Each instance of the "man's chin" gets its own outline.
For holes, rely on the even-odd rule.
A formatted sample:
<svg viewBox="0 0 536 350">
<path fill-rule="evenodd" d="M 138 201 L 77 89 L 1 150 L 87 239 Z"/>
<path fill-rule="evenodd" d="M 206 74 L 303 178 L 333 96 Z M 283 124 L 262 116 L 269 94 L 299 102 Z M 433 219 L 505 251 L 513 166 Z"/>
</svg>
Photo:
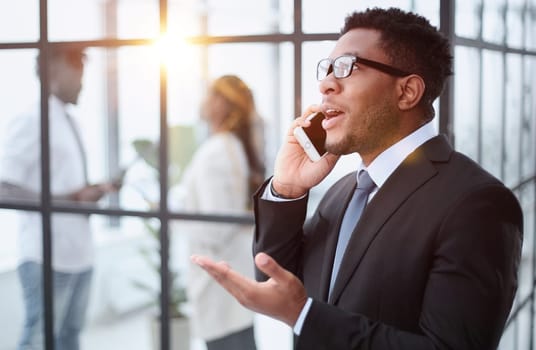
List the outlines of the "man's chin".
<svg viewBox="0 0 536 350">
<path fill-rule="evenodd" d="M 326 143 L 326 148 L 327 152 L 331 154 L 340 156 L 352 153 L 349 149 L 346 144 L 340 142 L 338 143 Z"/>
</svg>

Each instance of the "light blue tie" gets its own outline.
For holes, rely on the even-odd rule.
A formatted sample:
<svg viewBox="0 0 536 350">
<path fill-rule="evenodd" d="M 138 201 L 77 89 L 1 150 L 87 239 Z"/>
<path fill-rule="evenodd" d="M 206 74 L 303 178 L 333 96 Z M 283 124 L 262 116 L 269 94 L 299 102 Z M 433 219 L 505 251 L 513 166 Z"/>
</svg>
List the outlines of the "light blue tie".
<svg viewBox="0 0 536 350">
<path fill-rule="evenodd" d="M 358 222 L 362 212 L 366 205 L 368 200 L 369 194 L 373 191 L 376 186 L 370 177 L 367 171 L 361 170 L 358 177 L 358 182 L 357 186 L 345 212 L 339 233 L 331 278 L 329 293 L 332 291 L 340 266 L 345 251 L 349 240 Z"/>
</svg>

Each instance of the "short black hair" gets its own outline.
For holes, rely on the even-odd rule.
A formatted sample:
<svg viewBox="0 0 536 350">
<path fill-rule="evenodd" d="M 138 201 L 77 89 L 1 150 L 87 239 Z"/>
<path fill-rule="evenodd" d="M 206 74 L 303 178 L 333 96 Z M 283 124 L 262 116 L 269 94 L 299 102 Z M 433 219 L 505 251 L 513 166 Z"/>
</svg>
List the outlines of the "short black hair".
<svg viewBox="0 0 536 350">
<path fill-rule="evenodd" d="M 48 59 L 49 64 L 63 58 L 72 66 L 81 69 L 86 58 L 85 47 L 79 46 L 70 46 L 55 44 L 51 44 L 47 47 Z M 37 72 L 39 75 L 39 63 L 42 53 L 41 51 L 37 57 Z"/>
<path fill-rule="evenodd" d="M 452 63 L 453 59 L 450 44 L 447 38 L 433 26 L 429 22 L 426 18 L 411 12 L 406 12 L 397 8 L 382 9 L 377 7 L 360 12 L 354 12 L 346 17 L 344 27 L 340 30 L 342 35 L 353 29 L 362 28 L 377 30 L 381 33 L 381 46 L 389 58 L 390 64 L 404 71 L 417 74 L 423 78 L 426 86 L 420 104 L 425 110 L 426 119 L 432 119 L 435 113 L 432 104 L 442 91 L 446 80 L 452 73 Z"/>
</svg>

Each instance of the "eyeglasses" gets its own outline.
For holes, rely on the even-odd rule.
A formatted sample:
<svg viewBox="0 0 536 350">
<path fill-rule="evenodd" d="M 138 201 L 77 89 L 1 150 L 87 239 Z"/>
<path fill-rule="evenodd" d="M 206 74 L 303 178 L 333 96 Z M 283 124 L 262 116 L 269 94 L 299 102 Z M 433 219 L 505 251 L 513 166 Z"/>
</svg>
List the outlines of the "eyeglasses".
<svg viewBox="0 0 536 350">
<path fill-rule="evenodd" d="M 318 62 L 316 76 L 317 74 L 317 80 L 321 81 L 328 75 L 333 72 L 335 78 L 340 79 L 349 77 L 352 72 L 354 66 L 358 67 L 357 64 L 360 63 L 390 75 L 401 77 L 407 76 L 411 74 L 386 64 L 352 55 L 342 55 L 332 60 L 328 58 L 323 59 Z"/>
</svg>

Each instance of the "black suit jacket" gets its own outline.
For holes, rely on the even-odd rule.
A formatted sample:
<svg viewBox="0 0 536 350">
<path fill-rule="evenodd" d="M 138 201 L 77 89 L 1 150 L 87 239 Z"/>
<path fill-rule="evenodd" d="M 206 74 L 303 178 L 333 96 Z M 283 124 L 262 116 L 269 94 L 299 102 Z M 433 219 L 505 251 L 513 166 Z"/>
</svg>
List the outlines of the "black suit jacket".
<svg viewBox="0 0 536 350">
<path fill-rule="evenodd" d="M 297 349 L 309 350 L 376 349 L 468 349 L 483 350 L 497 348 L 517 287 L 517 274 L 522 242 L 522 211 L 514 195 L 500 182 L 471 160 L 452 149 L 444 137 L 438 135 L 411 153 L 386 181 L 367 206 L 349 242 L 330 300 L 328 292 L 339 227 L 348 201 L 355 185 L 355 172 L 342 178 L 327 191 L 313 216 L 306 222 L 306 199 L 289 202 L 273 202 L 260 199 L 264 186 L 257 192 L 255 200 L 256 230 L 254 252 L 266 252 L 302 280 L 313 302 L 297 342 Z M 266 278 L 257 270 L 257 279 Z"/>
</svg>

